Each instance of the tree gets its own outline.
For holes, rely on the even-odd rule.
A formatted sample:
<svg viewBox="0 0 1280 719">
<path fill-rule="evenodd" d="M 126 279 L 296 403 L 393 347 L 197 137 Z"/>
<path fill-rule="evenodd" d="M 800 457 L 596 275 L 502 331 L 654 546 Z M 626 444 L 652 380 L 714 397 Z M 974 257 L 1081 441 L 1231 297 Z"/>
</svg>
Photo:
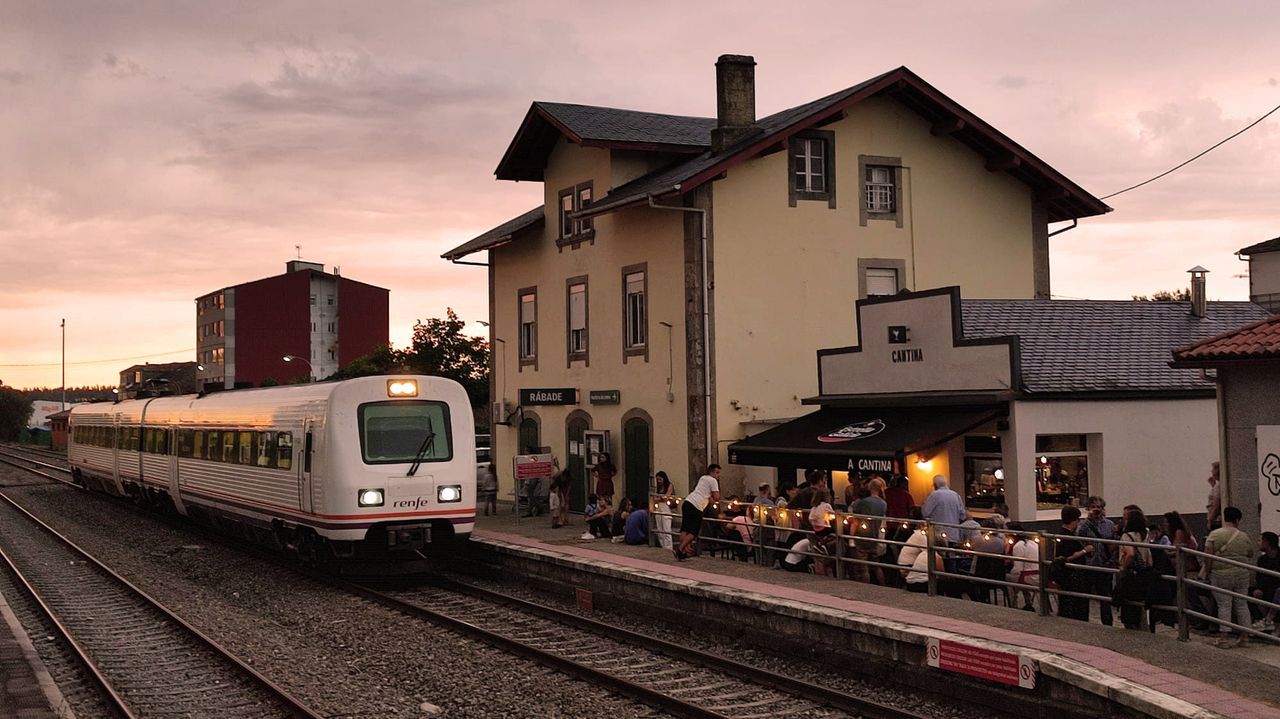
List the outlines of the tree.
<svg viewBox="0 0 1280 719">
<path fill-rule="evenodd" d="M 33 409 L 32 401 L 22 393 L 6 387 L 0 387 L 0 440 L 7 441 L 17 441 L 25 431 Z"/>
<path fill-rule="evenodd" d="M 466 323 L 459 319 L 452 308 L 447 308 L 447 318 L 430 318 L 425 323 L 420 320 L 415 323 L 412 342 L 409 348 L 393 353 L 398 362 L 413 373 L 446 377 L 459 382 L 466 390 L 473 408 L 480 408 L 486 405 L 488 400 L 489 366 L 490 347 L 486 339 L 462 333 Z"/>
<path fill-rule="evenodd" d="M 1189 287 L 1170 291 L 1158 291 L 1149 296 L 1145 295 L 1136 295 L 1132 296 L 1132 300 L 1139 301 L 1168 302 L 1190 301 L 1191 295 Z"/>
<path fill-rule="evenodd" d="M 370 353 L 354 360 L 345 367 L 327 377 L 325 381 L 334 380 L 342 380 L 366 376 L 395 373 L 401 370 L 397 352 L 388 344 L 376 348 Z"/>
</svg>

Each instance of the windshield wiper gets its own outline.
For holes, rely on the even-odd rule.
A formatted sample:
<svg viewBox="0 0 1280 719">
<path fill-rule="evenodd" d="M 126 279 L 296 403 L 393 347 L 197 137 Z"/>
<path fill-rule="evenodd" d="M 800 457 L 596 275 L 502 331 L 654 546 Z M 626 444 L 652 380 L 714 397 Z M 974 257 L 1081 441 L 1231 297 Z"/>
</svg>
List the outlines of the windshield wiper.
<svg viewBox="0 0 1280 719">
<path fill-rule="evenodd" d="M 435 435 L 433 428 L 432 422 L 428 420 L 427 433 L 415 456 L 414 460 L 406 475 L 411 476 L 415 475 L 423 459 L 428 453 L 433 451 Z"/>
</svg>

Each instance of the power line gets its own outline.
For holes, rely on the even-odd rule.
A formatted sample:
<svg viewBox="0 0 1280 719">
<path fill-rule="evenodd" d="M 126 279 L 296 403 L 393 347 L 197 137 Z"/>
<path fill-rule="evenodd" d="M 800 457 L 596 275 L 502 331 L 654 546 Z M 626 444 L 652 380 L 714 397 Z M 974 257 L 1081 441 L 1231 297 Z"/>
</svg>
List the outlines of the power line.
<svg viewBox="0 0 1280 719">
<path fill-rule="evenodd" d="M 196 348 L 192 347 L 173 351 L 136 356 L 104 359 L 87 361 L 68 362 L 67 365 L 88 365 L 161 357 L 183 353 L 194 352 Z M 60 362 L 45 363 L 9 364 L 0 364 L 0 367 L 11 368 L 61 366 Z"/>
<path fill-rule="evenodd" d="M 1196 160 L 1252 128 L 1280 109 L 1279 104 L 1265 114 L 1240 130 L 1189 159 L 1162 173 L 1145 181 L 1105 196 L 1099 199 L 1105 200 L 1143 186 L 1168 175 Z"/>
</svg>

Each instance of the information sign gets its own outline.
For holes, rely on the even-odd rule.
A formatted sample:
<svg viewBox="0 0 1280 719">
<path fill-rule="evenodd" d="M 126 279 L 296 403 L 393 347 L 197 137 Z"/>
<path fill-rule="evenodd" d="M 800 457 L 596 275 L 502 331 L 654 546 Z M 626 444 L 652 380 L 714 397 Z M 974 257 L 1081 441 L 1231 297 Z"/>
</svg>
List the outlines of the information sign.
<svg viewBox="0 0 1280 719">
<path fill-rule="evenodd" d="M 556 471 L 553 454 L 529 454 L 525 455 L 516 455 L 513 459 L 513 473 L 517 482 L 534 479 L 550 478 L 554 476 Z"/>
<path fill-rule="evenodd" d="M 589 402 L 594 405 L 616 404 L 620 404 L 620 390 L 589 390 Z"/>
<path fill-rule="evenodd" d="M 927 662 L 928 666 L 1022 688 L 1031 689 L 1035 687 L 1036 669 L 1034 661 L 1024 655 L 993 650 L 942 639 L 930 638 L 927 642 Z"/>
<path fill-rule="evenodd" d="M 1256 427 L 1258 467 L 1258 489 L 1260 509 L 1260 523 L 1262 531 L 1280 532 L 1280 426 L 1267 426 L 1261 425 Z"/>
</svg>

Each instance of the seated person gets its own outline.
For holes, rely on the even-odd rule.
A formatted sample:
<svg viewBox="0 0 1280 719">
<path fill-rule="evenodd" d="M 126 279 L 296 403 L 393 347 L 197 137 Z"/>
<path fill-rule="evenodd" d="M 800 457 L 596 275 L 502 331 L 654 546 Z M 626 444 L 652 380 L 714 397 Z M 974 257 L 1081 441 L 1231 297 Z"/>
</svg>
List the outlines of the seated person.
<svg viewBox="0 0 1280 719">
<path fill-rule="evenodd" d="M 807 572 L 813 562 L 813 558 L 805 553 L 816 552 L 813 542 L 807 535 L 802 538 L 793 544 L 781 563 L 782 569 L 792 572 Z"/>
<path fill-rule="evenodd" d="M 623 541 L 623 537 L 627 520 L 633 509 L 633 503 L 629 498 L 623 497 L 616 511 L 614 512 L 610 526 L 610 535 L 615 543 Z"/>
<path fill-rule="evenodd" d="M 588 497 L 588 503 L 585 512 L 587 522 L 588 532 L 595 537 L 611 537 L 611 521 L 613 511 L 608 498 L 593 494 Z"/>
<path fill-rule="evenodd" d="M 928 591 L 928 563 L 927 538 L 923 529 L 915 529 L 911 535 L 899 555 L 898 564 L 903 567 L 902 571 L 905 575 L 905 585 L 908 591 L 916 593 L 924 593 Z M 947 577 L 937 577 L 936 581 L 938 592 L 946 596 L 959 598 L 966 592 L 965 582 Z M 941 554 L 935 551 L 934 556 L 934 571 L 945 571 L 945 567 Z"/>
<path fill-rule="evenodd" d="M 648 544 L 649 538 L 649 514 L 647 510 L 640 508 L 629 512 L 624 524 L 623 535 L 625 543 L 631 545 L 641 545 Z"/>
<path fill-rule="evenodd" d="M 755 544 L 754 530 L 746 514 L 746 507 L 737 504 L 737 497 L 731 497 L 729 504 L 729 509 L 726 513 L 725 518 L 730 520 L 728 524 L 722 525 L 724 537 L 738 544 L 730 545 L 738 558 L 745 560 L 755 551 L 752 546 L 742 546 Z"/>
</svg>

